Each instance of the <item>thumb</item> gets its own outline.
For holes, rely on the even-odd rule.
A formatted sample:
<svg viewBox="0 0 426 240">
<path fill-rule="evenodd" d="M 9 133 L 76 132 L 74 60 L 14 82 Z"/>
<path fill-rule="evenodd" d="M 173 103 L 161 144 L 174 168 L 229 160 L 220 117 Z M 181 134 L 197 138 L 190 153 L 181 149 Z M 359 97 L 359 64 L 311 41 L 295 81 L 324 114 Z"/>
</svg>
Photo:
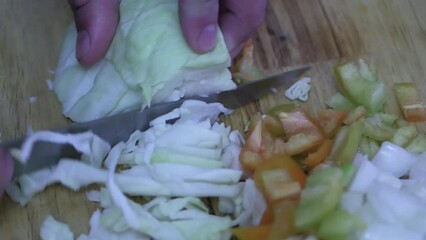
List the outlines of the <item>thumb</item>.
<svg viewBox="0 0 426 240">
<path fill-rule="evenodd" d="M 203 53 L 210 51 L 215 47 L 218 21 L 219 5 L 219 0 L 179 0 L 179 16 L 182 29 L 185 39 L 190 47 L 196 52 Z"/>
<path fill-rule="evenodd" d="M 13 161 L 10 154 L 9 153 L 6 149 L 2 148 L 0 148 L 0 197 L 2 196 L 4 192 L 12 177 L 13 169 Z"/>
</svg>

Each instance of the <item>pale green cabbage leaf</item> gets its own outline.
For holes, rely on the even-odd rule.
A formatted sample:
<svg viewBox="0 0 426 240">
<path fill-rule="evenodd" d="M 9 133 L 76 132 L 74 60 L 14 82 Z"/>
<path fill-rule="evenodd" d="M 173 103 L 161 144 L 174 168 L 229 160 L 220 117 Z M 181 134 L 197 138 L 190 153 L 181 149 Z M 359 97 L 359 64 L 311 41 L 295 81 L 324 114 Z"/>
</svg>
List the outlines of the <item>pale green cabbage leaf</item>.
<svg viewBox="0 0 426 240">
<path fill-rule="evenodd" d="M 78 63 L 75 56 L 77 32 L 74 25 L 70 26 L 66 35 L 54 79 L 54 91 L 63 107 L 63 114 L 75 121 L 86 121 L 112 115 L 132 109 L 142 108 L 155 103 L 179 99 L 184 96 L 205 95 L 235 88 L 228 67 L 232 63 L 219 27 L 215 49 L 203 55 L 196 53 L 190 49 L 184 39 L 179 22 L 177 0 L 122 0 L 120 4 L 120 20 L 115 36 L 105 57 L 95 65 L 89 68 L 85 68 Z"/>
<path fill-rule="evenodd" d="M 56 220 L 53 216 L 49 215 L 44 221 L 41 227 L 40 232 L 40 236 L 42 240 L 74 240 L 74 235 L 69 226 L 63 223 Z"/>
</svg>

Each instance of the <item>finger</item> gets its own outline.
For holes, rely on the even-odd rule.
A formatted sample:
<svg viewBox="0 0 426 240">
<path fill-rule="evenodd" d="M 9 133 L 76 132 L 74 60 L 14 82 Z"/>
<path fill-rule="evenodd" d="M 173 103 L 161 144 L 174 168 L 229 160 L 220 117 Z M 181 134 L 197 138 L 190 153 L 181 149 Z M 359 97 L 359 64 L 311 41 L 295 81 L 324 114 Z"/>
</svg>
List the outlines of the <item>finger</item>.
<svg viewBox="0 0 426 240">
<path fill-rule="evenodd" d="M 8 151 L 3 148 L 0 148 L 0 199 L 3 194 L 12 177 L 13 169 L 13 161 Z"/>
<path fill-rule="evenodd" d="M 216 43 L 216 38 L 218 18 L 219 6 L 218 0 L 179 0 L 179 15 L 183 33 L 188 44 L 195 52 L 202 53 L 208 52 L 214 48 Z"/>
<path fill-rule="evenodd" d="M 249 39 L 256 31 L 258 26 L 263 22 L 267 0 L 246 0 L 243 5 L 240 0 L 221 0 L 221 10 L 219 18 L 219 24 L 224 36 L 227 47 L 232 57 L 236 56 L 242 48 L 243 43 Z"/>
<path fill-rule="evenodd" d="M 82 66 L 91 66 L 104 57 L 110 45 L 115 33 L 119 19 L 119 0 L 68 0 L 73 10 L 77 31 L 78 31 L 76 53 L 76 57 Z"/>
</svg>

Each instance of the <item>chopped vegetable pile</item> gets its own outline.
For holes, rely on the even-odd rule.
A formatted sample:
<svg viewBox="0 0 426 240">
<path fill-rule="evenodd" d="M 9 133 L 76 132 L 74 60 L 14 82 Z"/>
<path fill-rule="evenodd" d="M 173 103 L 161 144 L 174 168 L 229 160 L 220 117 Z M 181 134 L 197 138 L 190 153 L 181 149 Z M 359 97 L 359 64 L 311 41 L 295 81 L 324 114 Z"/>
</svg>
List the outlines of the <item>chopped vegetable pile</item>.
<svg viewBox="0 0 426 240">
<path fill-rule="evenodd" d="M 96 184 L 101 185 L 100 189 L 87 192 L 88 199 L 99 203 L 101 208 L 92 215 L 89 235 L 81 235 L 79 239 L 228 239 L 231 235 L 230 229 L 234 226 L 251 226 L 259 224 L 267 206 L 252 180 L 243 181 L 238 158 L 244 138 L 237 132 L 216 122 L 219 114 L 229 112 L 219 103 L 208 104 L 198 101 L 185 101 L 181 107 L 152 121 L 149 129 L 143 132 L 137 131 L 132 134 L 127 141 L 112 146 L 90 132 L 69 135 L 51 132 L 37 132 L 31 135 L 20 149 L 15 149 L 12 154 L 21 161 L 25 162 L 34 144 L 38 141 L 51 141 L 71 144 L 83 154 L 80 162 L 74 159 L 62 159 L 57 166 L 20 177 L 8 186 L 7 192 L 10 197 L 22 205 L 27 204 L 34 195 L 44 190 L 47 186 L 58 182 L 73 190 L 78 190 L 85 186 Z M 41 234 L 44 239 L 62 239 L 71 234 L 68 229 L 49 217 L 42 227 Z M 201 200 L 205 197 L 217 197 L 220 216 L 211 214 L 209 207 Z M 137 196 L 144 196 L 149 200 L 143 205 L 131 198 Z M 178 119 L 172 124 L 167 122 L 173 119 Z M 52 238 L 48 236 L 63 236 L 60 238 Z"/>
<path fill-rule="evenodd" d="M 99 209 L 94 212 L 90 220 L 90 232 L 79 236 L 78 240 L 121 239 L 229 239 L 233 236 L 241 240 L 322 239 L 326 240 L 349 239 L 379 240 L 384 239 L 426 239 L 426 135 L 418 131 L 411 123 L 426 120 L 425 107 L 412 83 L 396 83 L 394 89 L 404 120 L 395 115 L 383 112 L 386 96 L 386 85 L 378 79 L 377 72 L 361 60 L 336 64 L 334 72 L 340 90 L 326 102 L 328 107 L 316 117 L 292 103 L 276 106 L 266 113 L 256 113 L 251 117 L 245 137 L 216 120 L 221 113 L 230 113 L 221 104 L 187 101 L 179 108 L 152 121 L 148 130 L 134 132 L 127 141 L 112 146 L 92 133 L 62 134 L 47 131 L 33 133 L 21 148 L 12 151 L 13 157 L 25 163 L 36 141 L 49 141 L 72 144 L 82 154 L 81 159 L 62 159 L 57 166 L 17 178 L 7 189 L 8 195 L 23 206 L 35 195 L 54 183 L 59 183 L 75 191 L 96 183 L 100 189 L 86 192 L 88 200 L 99 203 Z M 172 56 L 184 56 L 196 60 L 188 62 L 185 57 L 173 60 L 177 63 L 159 76 L 143 75 L 132 66 L 141 67 L 146 59 L 135 56 L 120 47 L 120 41 L 128 41 L 132 49 L 141 47 L 139 39 L 145 39 L 137 29 L 150 26 L 150 21 L 142 20 L 136 15 L 148 2 L 127 0 L 121 3 L 122 18 L 119 32 L 105 61 L 90 69 L 81 69 L 76 62 L 70 60 L 71 44 L 66 42 L 60 65 L 65 67 L 56 73 L 55 89 L 64 106 L 64 113 L 76 120 L 86 120 L 120 112 L 135 104 L 162 101 L 173 92 L 181 96 L 204 88 L 198 78 L 227 80 L 229 55 L 223 55 L 223 38 L 219 37 L 218 47 L 210 54 L 197 57 L 186 52 L 187 48 L 172 48 L 179 53 Z M 264 75 L 254 65 L 250 41 L 244 48 L 245 56 L 238 60 L 237 71 L 233 76 L 243 81 L 250 81 Z M 74 235 L 67 225 L 48 215 L 40 230 L 41 239 L 73 239 Z M 101 103 L 85 112 L 81 107 L 94 97 L 101 97 L 117 79 L 123 83 L 123 92 L 116 91 L 114 106 Z M 308 77 L 294 84 L 286 93 L 288 99 L 306 101 L 310 87 Z M 159 15 L 164 14 L 166 20 L 170 10 L 176 16 L 175 1 L 165 0 L 155 3 Z M 167 30 L 160 27 L 154 37 L 148 39 L 169 47 L 169 38 L 158 39 Z M 206 197 L 217 198 L 217 210 L 214 215 L 202 199 Z M 183 89 L 163 88 L 168 80 L 177 77 Z M 218 81 L 215 91 L 234 87 Z M 84 89 L 85 95 L 73 95 L 72 90 Z M 72 28 L 67 42 L 76 37 Z M 88 85 L 77 82 L 77 78 L 84 78 Z M 144 203 L 137 200 L 138 195 L 147 198 Z M 148 52 L 144 57 L 157 57 Z M 161 79 L 148 84 L 149 79 Z M 144 98 L 134 98 L 136 92 Z M 187 85 L 181 82 L 193 81 Z"/>
<path fill-rule="evenodd" d="M 315 117 L 293 104 L 286 104 L 275 107 L 265 114 L 256 113 L 251 119 L 247 129 L 246 140 L 240 155 L 240 161 L 245 173 L 253 179 L 265 198 L 267 207 L 260 225 L 252 227 L 240 227 L 233 229 L 233 233 L 241 240 L 261 239 L 379 239 L 424 239 L 426 235 L 426 200 L 424 192 L 426 188 L 425 175 L 426 139 L 424 133 L 420 133 L 410 122 L 422 120 L 423 106 L 412 84 L 395 84 L 396 95 L 400 104 L 405 120 L 383 112 L 386 85 L 378 80 L 376 71 L 371 69 L 362 59 L 357 62 L 348 62 L 336 65 L 334 70 L 340 91 L 327 102 L 328 108 Z"/>
</svg>

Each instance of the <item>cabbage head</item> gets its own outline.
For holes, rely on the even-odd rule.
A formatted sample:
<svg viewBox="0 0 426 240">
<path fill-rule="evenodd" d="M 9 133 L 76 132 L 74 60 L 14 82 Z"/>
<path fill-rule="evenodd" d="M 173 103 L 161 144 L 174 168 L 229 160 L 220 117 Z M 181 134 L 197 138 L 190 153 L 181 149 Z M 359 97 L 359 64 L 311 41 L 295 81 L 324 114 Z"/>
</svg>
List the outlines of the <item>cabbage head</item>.
<svg viewBox="0 0 426 240">
<path fill-rule="evenodd" d="M 184 39 L 179 22 L 178 0 L 122 0 L 120 4 L 120 18 L 119 25 L 111 45 L 105 57 L 92 67 L 86 68 L 80 65 L 75 57 L 77 32 L 74 23 L 70 26 L 66 35 L 54 79 L 54 91 L 62 106 L 64 115 L 77 122 L 92 120 L 139 108 L 144 108 L 154 103 L 177 100 L 185 96 L 198 95 L 205 95 L 235 88 L 228 67 L 232 63 L 219 28 L 216 46 L 212 51 L 204 54 L 198 54 L 190 49 Z"/>
</svg>

